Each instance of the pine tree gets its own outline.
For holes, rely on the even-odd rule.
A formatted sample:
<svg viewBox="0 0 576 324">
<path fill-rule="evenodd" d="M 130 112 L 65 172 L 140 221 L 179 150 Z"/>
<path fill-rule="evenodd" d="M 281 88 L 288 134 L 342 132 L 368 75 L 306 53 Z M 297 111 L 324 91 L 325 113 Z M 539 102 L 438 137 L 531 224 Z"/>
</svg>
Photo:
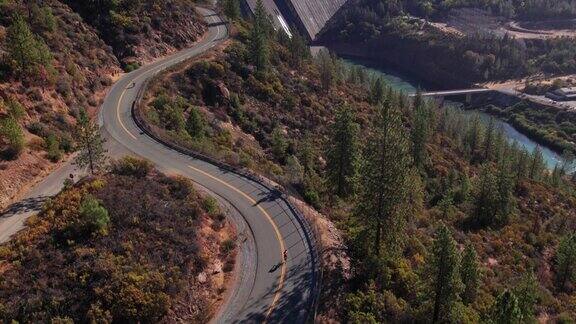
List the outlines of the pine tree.
<svg viewBox="0 0 576 324">
<path fill-rule="evenodd" d="M 191 137 L 197 139 L 202 138 L 204 135 L 205 122 L 203 117 L 200 111 L 197 108 L 193 107 L 190 109 L 190 113 L 186 125 L 186 130 Z"/>
<path fill-rule="evenodd" d="M 462 295 L 462 299 L 465 304 L 470 304 L 475 300 L 480 282 L 480 274 L 479 265 L 476 252 L 474 248 L 471 244 L 468 244 L 465 249 L 463 253 L 462 262 L 460 270 L 460 274 L 461 278 L 464 288 Z"/>
<path fill-rule="evenodd" d="M 507 290 L 500 294 L 497 298 L 495 303 L 493 307 L 491 319 L 495 324 L 519 324 L 523 323 L 523 318 L 521 310 L 518 303 L 518 300 L 514 293 L 508 290 Z"/>
<path fill-rule="evenodd" d="M 470 157 L 474 157 L 475 153 L 480 147 L 482 139 L 482 129 L 480 117 L 476 115 L 468 122 L 470 123 L 466 133 L 465 142 Z"/>
<path fill-rule="evenodd" d="M 280 160 L 280 161 L 284 161 L 288 147 L 288 143 L 283 133 L 281 128 L 277 127 L 273 130 L 272 135 L 272 152 L 276 158 Z"/>
<path fill-rule="evenodd" d="M 411 138 L 413 143 L 412 150 L 412 156 L 414 161 L 414 165 L 418 168 L 423 169 L 426 158 L 426 145 L 429 135 L 430 130 L 429 123 L 429 114 L 420 94 L 418 92 L 414 101 L 414 109 L 412 126 L 411 131 Z"/>
<path fill-rule="evenodd" d="M 28 24 L 21 15 L 16 15 L 12 23 L 7 32 L 7 47 L 12 68 L 14 73 L 30 76 L 37 72 L 40 65 L 47 66 L 52 60 L 52 56 L 49 50 L 45 44 L 41 39 L 36 38 L 30 29 Z"/>
<path fill-rule="evenodd" d="M 310 50 L 306 43 L 306 41 L 296 30 L 289 42 L 289 47 L 291 55 L 291 60 L 295 68 L 300 67 L 304 61 L 310 59 L 311 55 Z"/>
<path fill-rule="evenodd" d="M 562 163 L 561 167 L 562 171 L 562 176 L 563 176 L 573 171 L 574 167 L 575 158 L 574 153 L 570 150 L 565 150 L 562 155 Z"/>
<path fill-rule="evenodd" d="M 104 168 L 107 160 L 106 153 L 107 152 L 104 148 L 105 141 L 101 136 L 100 131 L 98 126 L 90 121 L 86 113 L 82 111 L 79 118 L 76 134 L 78 144 L 79 152 L 75 160 L 75 164 L 81 168 L 88 167 L 91 173 L 94 174 Z"/>
<path fill-rule="evenodd" d="M 557 188 L 560 186 L 562 178 L 562 169 L 559 163 L 557 163 L 551 173 L 548 181 L 552 186 Z"/>
<path fill-rule="evenodd" d="M 432 247 L 431 259 L 429 263 L 430 268 L 428 275 L 431 280 L 431 285 L 430 289 L 433 306 L 433 323 L 443 322 L 449 319 L 454 305 L 458 300 L 461 289 L 461 284 L 458 270 L 459 264 L 459 259 L 456 244 L 449 230 L 445 225 L 441 225 L 437 231 L 436 238 Z"/>
<path fill-rule="evenodd" d="M 476 225 L 481 226 L 487 226 L 492 224 L 495 222 L 497 214 L 496 203 L 498 199 L 498 185 L 497 180 L 489 165 L 482 166 L 475 201 L 474 217 Z"/>
<path fill-rule="evenodd" d="M 556 269 L 557 280 L 560 287 L 564 288 L 568 282 L 573 281 L 576 277 L 576 234 L 571 234 L 562 238 L 558 247 L 556 255 L 557 271 Z"/>
<path fill-rule="evenodd" d="M 3 153 L 7 159 L 14 159 L 20 155 L 23 150 L 25 146 L 25 142 L 24 135 L 22 128 L 18 123 L 15 118 L 11 116 L 0 120 L 0 139 L 5 140 L 8 145 L 8 149 L 3 152 Z"/>
<path fill-rule="evenodd" d="M 384 80 L 380 77 L 373 82 L 370 95 L 370 101 L 375 105 L 380 104 L 385 98 L 386 93 L 385 90 L 385 84 Z"/>
<path fill-rule="evenodd" d="M 359 126 L 354 121 L 355 116 L 353 110 L 346 106 L 342 106 L 337 110 L 335 122 L 330 129 L 330 137 L 326 154 L 327 158 L 327 179 L 335 194 L 340 197 L 344 198 L 354 193 L 354 183 L 356 179 L 358 167 L 358 138 Z"/>
<path fill-rule="evenodd" d="M 513 193 L 515 182 L 514 184 L 513 172 L 511 168 L 511 164 L 508 158 L 504 158 L 498 163 L 497 178 L 497 194 L 498 192 L 496 203 L 497 222 L 501 225 L 505 224 L 507 221 L 509 216 L 512 212 L 514 202 Z"/>
<path fill-rule="evenodd" d="M 539 285 L 532 271 L 528 271 L 522 278 L 518 284 L 514 287 L 513 292 L 516 297 L 517 295 L 518 302 L 518 306 L 522 314 L 524 322 L 531 323 L 535 323 L 535 307 L 538 302 L 540 298 Z"/>
<path fill-rule="evenodd" d="M 297 184 L 301 184 L 303 179 L 304 173 L 304 169 L 300 162 L 296 156 L 290 155 L 286 160 L 286 168 L 287 178 L 290 183 Z"/>
<path fill-rule="evenodd" d="M 516 182 L 520 181 L 520 180 L 525 178 L 528 176 L 529 162 L 529 155 L 527 151 L 522 149 L 518 149 L 516 146 L 515 152 L 516 151 L 518 152 L 515 169 L 516 171 Z M 517 145 L 516 143 L 513 144 Z"/>
<path fill-rule="evenodd" d="M 336 78 L 335 73 L 335 68 L 334 64 L 333 59 L 329 52 L 323 50 L 318 56 L 319 63 L 320 77 L 321 84 L 324 91 L 329 91 L 332 86 L 335 82 Z"/>
<path fill-rule="evenodd" d="M 544 169 L 545 168 L 543 156 L 541 149 L 538 145 L 534 150 L 532 154 L 530 166 L 529 171 L 529 178 L 533 180 L 540 180 L 541 177 Z"/>
<path fill-rule="evenodd" d="M 370 234 L 366 239 L 372 238 L 374 248 L 372 256 L 380 257 L 382 242 L 387 242 L 386 249 L 389 254 L 393 255 L 398 252 L 402 235 L 405 209 L 403 206 L 406 202 L 408 187 L 406 181 L 410 168 L 411 161 L 410 157 L 406 131 L 402 122 L 400 112 L 396 107 L 388 105 L 386 99 L 377 112 L 374 129 L 366 147 L 361 168 L 361 191 L 356 215 L 362 218 Z"/>
<path fill-rule="evenodd" d="M 225 16 L 226 15 L 230 20 L 235 20 L 239 18 L 240 16 L 240 4 L 239 0 L 225 0 L 223 3 Z"/>
<path fill-rule="evenodd" d="M 483 149 L 483 157 L 484 161 L 490 161 L 494 159 L 494 151 L 495 129 L 495 125 L 494 118 L 490 117 L 486 130 L 484 138 Z"/>
<path fill-rule="evenodd" d="M 262 0 L 258 0 L 254 14 L 254 20 L 250 35 L 250 56 L 253 64 L 259 72 L 263 72 L 268 69 L 270 52 L 269 43 L 270 21 L 263 5 Z"/>
</svg>

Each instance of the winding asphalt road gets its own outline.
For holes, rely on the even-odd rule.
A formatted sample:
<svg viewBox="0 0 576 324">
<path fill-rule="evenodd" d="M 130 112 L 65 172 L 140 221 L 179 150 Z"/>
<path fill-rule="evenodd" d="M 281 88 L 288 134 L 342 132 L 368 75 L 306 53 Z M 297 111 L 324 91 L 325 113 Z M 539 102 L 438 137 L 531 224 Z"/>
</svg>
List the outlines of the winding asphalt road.
<svg viewBox="0 0 576 324">
<path fill-rule="evenodd" d="M 191 179 L 205 190 L 217 197 L 222 204 L 226 205 L 234 222 L 239 225 L 241 258 L 237 268 L 238 275 L 226 302 L 213 321 L 220 323 L 268 322 L 273 323 L 302 323 L 308 320 L 313 297 L 312 292 L 316 283 L 311 242 L 296 214 L 277 193 L 254 181 L 201 160 L 195 159 L 164 146 L 143 133 L 132 119 L 131 108 L 145 82 L 159 72 L 180 62 L 206 52 L 227 38 L 227 28 L 215 12 L 199 7 L 200 12 L 211 26 L 204 39 L 192 47 L 125 75 L 112 87 L 104 102 L 99 116 L 103 131 L 108 140 L 109 153 L 114 159 L 130 153 L 152 161 L 160 170 L 169 174 L 178 174 Z M 37 210 L 37 205 L 43 198 L 58 193 L 64 178 L 73 171 L 73 166 L 66 164 L 42 182 L 22 201 L 0 218 L 0 242 L 5 241 L 23 226 L 23 221 Z M 288 250 L 287 262 L 283 262 L 282 252 Z"/>
</svg>

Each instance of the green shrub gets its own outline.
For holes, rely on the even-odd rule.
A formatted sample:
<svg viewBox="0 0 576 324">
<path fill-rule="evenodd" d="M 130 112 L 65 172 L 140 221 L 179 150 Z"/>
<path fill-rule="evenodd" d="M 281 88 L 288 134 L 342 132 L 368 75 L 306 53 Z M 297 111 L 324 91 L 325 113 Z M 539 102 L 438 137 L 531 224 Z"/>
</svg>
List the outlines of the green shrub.
<svg viewBox="0 0 576 324">
<path fill-rule="evenodd" d="M 139 62 L 129 62 L 131 63 L 126 63 L 124 66 L 124 71 L 127 73 L 129 73 L 136 70 L 140 68 L 141 66 Z"/>
<path fill-rule="evenodd" d="M 62 153 L 60 149 L 60 144 L 57 138 L 53 135 L 49 135 L 45 140 L 46 144 L 47 156 L 49 160 L 53 162 L 57 162 L 61 159 L 62 155 Z"/>
<path fill-rule="evenodd" d="M 127 156 L 119 160 L 112 162 L 112 172 L 118 175 L 131 176 L 139 178 L 145 177 L 149 174 L 153 167 L 152 163 L 147 160 L 136 158 L 131 156 Z"/>
<path fill-rule="evenodd" d="M 220 212 L 219 205 L 216 199 L 212 197 L 206 197 L 203 201 L 203 206 L 206 211 L 209 215 L 214 216 L 218 214 Z"/>
<path fill-rule="evenodd" d="M 221 253 L 226 254 L 230 253 L 235 247 L 236 246 L 235 241 L 231 239 L 226 239 L 228 240 L 224 240 L 221 244 Z"/>
<path fill-rule="evenodd" d="M 26 112 L 24 108 L 19 102 L 13 100 L 9 100 L 5 103 L 7 110 L 8 114 L 16 120 L 20 120 L 22 118 L 26 115 Z"/>
<path fill-rule="evenodd" d="M 105 207 L 103 207 L 97 199 L 89 195 L 84 198 L 80 207 L 80 211 L 81 222 L 80 226 L 82 231 L 87 231 L 88 233 L 106 235 L 109 227 L 110 219 L 108 212 Z"/>
<path fill-rule="evenodd" d="M 8 117 L 0 120 L 0 140 L 5 141 L 8 145 L 7 149 L 3 153 L 4 157 L 8 159 L 14 159 L 18 157 L 25 147 L 25 143 L 23 131 L 21 127 L 16 120 L 12 117 Z"/>
</svg>

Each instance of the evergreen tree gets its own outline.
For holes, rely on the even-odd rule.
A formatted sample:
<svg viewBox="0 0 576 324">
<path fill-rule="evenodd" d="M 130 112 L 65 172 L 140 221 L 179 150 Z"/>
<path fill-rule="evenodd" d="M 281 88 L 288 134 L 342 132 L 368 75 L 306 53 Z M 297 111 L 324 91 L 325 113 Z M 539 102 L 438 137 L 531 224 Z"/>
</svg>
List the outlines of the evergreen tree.
<svg viewBox="0 0 576 324">
<path fill-rule="evenodd" d="M 515 151 L 518 152 L 517 155 L 515 170 L 516 170 L 516 182 L 520 181 L 520 180 L 525 178 L 528 176 L 529 162 L 530 157 L 527 151 L 522 149 L 519 149 L 516 147 Z M 514 145 L 518 145 L 515 142 Z"/>
<path fill-rule="evenodd" d="M 322 87 L 325 91 L 329 91 L 332 86 L 335 82 L 336 78 L 335 73 L 335 68 L 334 64 L 333 59 L 329 52 L 323 50 L 318 56 L 319 61 L 320 79 Z"/>
<path fill-rule="evenodd" d="M 514 293 L 508 290 L 507 290 L 500 294 L 497 298 L 494 306 L 493 307 L 491 319 L 493 323 L 498 324 L 519 324 L 523 323 L 523 318 L 521 310 L 518 303 L 518 300 Z"/>
<path fill-rule="evenodd" d="M 11 116 L 0 120 L 0 139 L 4 140 L 8 144 L 8 148 L 3 152 L 5 157 L 9 159 L 13 159 L 19 156 L 23 150 L 25 146 L 25 142 L 23 130 L 16 120 L 16 119 Z"/>
<path fill-rule="evenodd" d="M 272 152 L 276 158 L 282 161 L 285 159 L 286 152 L 288 148 L 288 143 L 281 129 L 281 128 L 278 127 L 273 130 L 272 135 Z"/>
<path fill-rule="evenodd" d="M 411 137 L 413 144 L 412 149 L 412 153 L 414 164 L 418 169 L 423 169 L 426 158 L 426 145 L 429 135 L 430 130 L 429 123 L 429 114 L 420 94 L 418 92 L 414 101 L 414 109 L 412 126 L 411 131 Z"/>
<path fill-rule="evenodd" d="M 571 234 L 562 238 L 562 239 L 557 250 L 556 257 L 557 268 L 556 272 L 557 278 L 558 283 L 561 288 L 565 287 L 567 283 L 573 281 L 576 277 L 576 234 Z"/>
<path fill-rule="evenodd" d="M 356 215 L 362 218 L 369 234 L 365 239 L 372 238 L 374 248 L 372 256 L 380 257 L 382 242 L 387 242 L 386 249 L 389 254 L 393 255 L 399 251 L 402 234 L 406 199 L 408 190 L 406 180 L 410 171 L 409 167 L 411 163 L 406 133 L 399 110 L 385 101 L 378 110 L 373 131 L 366 147 L 361 168 L 361 191 Z"/>
<path fill-rule="evenodd" d="M 61 159 L 62 153 L 60 149 L 60 144 L 58 140 L 54 135 L 50 134 L 46 139 L 46 145 L 47 155 L 48 159 L 52 161 L 53 162 L 57 162 Z"/>
<path fill-rule="evenodd" d="M 75 164 L 81 168 L 88 167 L 91 173 L 94 174 L 105 166 L 107 160 L 106 153 L 107 152 L 104 148 L 105 141 L 101 136 L 100 131 L 98 126 L 90 121 L 87 115 L 84 111 L 81 111 L 76 132 L 76 136 L 78 144 L 79 152 L 75 160 Z"/>
<path fill-rule="evenodd" d="M 435 240 L 432 247 L 431 259 L 429 262 L 430 269 L 428 275 L 431 280 L 431 285 L 430 289 L 433 306 L 433 321 L 434 323 L 447 321 L 450 317 L 455 304 L 458 300 L 461 289 L 461 284 L 458 271 L 459 265 L 459 259 L 456 244 L 449 230 L 445 225 L 441 225 L 437 231 Z"/>
<path fill-rule="evenodd" d="M 186 125 L 186 130 L 191 137 L 197 139 L 203 137 L 204 133 L 205 126 L 205 122 L 203 117 L 200 111 L 196 107 L 191 107 L 189 116 Z"/>
<path fill-rule="evenodd" d="M 300 162 L 296 156 L 291 155 L 287 158 L 286 165 L 287 178 L 290 183 L 297 184 L 303 183 L 302 182 L 304 174 L 304 169 Z"/>
<path fill-rule="evenodd" d="M 475 153 L 480 147 L 482 139 L 482 129 L 480 117 L 476 115 L 469 121 L 469 127 L 468 127 L 465 139 L 465 143 L 470 157 L 474 157 Z"/>
<path fill-rule="evenodd" d="M 239 0 L 224 0 L 223 4 L 224 10 L 225 15 L 231 20 L 235 20 L 239 18 L 241 13 L 240 12 L 240 4 Z"/>
<path fill-rule="evenodd" d="M 462 299 L 465 304 L 469 304 L 473 302 L 476 297 L 478 288 L 480 283 L 480 273 L 478 260 L 476 252 L 474 248 L 471 244 L 468 244 L 465 249 L 463 253 L 462 262 L 460 270 L 460 274 L 461 278 L 464 288 L 462 295 Z"/>
<path fill-rule="evenodd" d="M 575 157 L 572 151 L 570 150 L 565 150 L 562 155 L 562 166 L 561 164 L 562 176 L 563 176 L 573 171 L 574 167 Z"/>
<path fill-rule="evenodd" d="M 385 89 L 385 84 L 384 80 L 380 77 L 373 82 L 370 95 L 370 99 L 372 103 L 372 104 L 376 105 L 381 103 L 385 98 L 386 94 Z"/>
<path fill-rule="evenodd" d="M 509 216 L 512 212 L 514 202 L 513 193 L 514 185 L 513 172 L 511 168 L 511 164 L 508 158 L 504 158 L 498 163 L 497 178 L 497 194 L 498 192 L 496 203 L 497 222 L 502 225 L 506 223 Z"/>
<path fill-rule="evenodd" d="M 306 41 L 296 30 L 289 42 L 289 47 L 291 55 L 291 59 L 293 66 L 297 68 L 301 66 L 303 61 L 310 59 L 311 55 L 310 50 L 306 43 Z"/>
<path fill-rule="evenodd" d="M 497 215 L 496 203 L 498 199 L 498 184 L 496 178 L 489 165 L 482 166 L 475 201 L 474 217 L 476 225 L 481 226 L 486 226 L 494 223 Z"/>
<path fill-rule="evenodd" d="M 310 134 L 306 134 L 300 144 L 298 151 L 298 157 L 304 169 L 304 174 L 306 178 L 312 178 L 316 177 L 316 168 L 318 156 L 318 153 L 314 145 L 312 137 Z"/>
<path fill-rule="evenodd" d="M 466 173 L 461 174 L 460 184 L 458 190 L 456 193 L 454 198 L 457 203 L 463 203 L 469 201 L 470 197 L 471 187 L 470 179 Z"/>
<path fill-rule="evenodd" d="M 494 154 L 494 150 L 495 130 L 495 125 L 494 118 L 490 117 L 486 130 L 484 138 L 483 148 L 483 157 L 484 161 L 490 161 L 494 159 L 493 152 Z"/>
<path fill-rule="evenodd" d="M 560 186 L 562 178 L 562 168 L 559 163 L 557 163 L 551 173 L 548 181 L 552 186 L 557 188 Z"/>
<path fill-rule="evenodd" d="M 528 271 L 522 278 L 520 282 L 514 287 L 513 292 L 516 297 L 517 295 L 518 302 L 518 306 L 522 314 L 524 322 L 528 322 L 532 323 L 536 322 L 534 314 L 535 314 L 535 307 L 540 297 L 539 286 L 537 281 L 532 271 Z"/>
<path fill-rule="evenodd" d="M 354 193 L 354 183 L 356 179 L 358 167 L 358 138 L 359 127 L 354 120 L 355 116 L 353 110 L 346 106 L 342 106 L 337 110 L 335 122 L 330 129 L 330 137 L 326 154 L 327 158 L 327 179 L 335 194 L 340 197 L 346 197 Z"/>
<path fill-rule="evenodd" d="M 250 53 L 251 61 L 259 72 L 267 70 L 269 63 L 270 50 L 269 43 L 270 24 L 268 16 L 263 5 L 262 0 L 258 0 L 254 14 L 254 19 L 252 28 L 250 34 Z"/>
<path fill-rule="evenodd" d="M 529 178 L 533 180 L 540 180 L 542 174 L 545 167 L 543 156 L 541 149 L 538 145 L 534 150 L 532 154 L 531 161 L 529 169 Z"/>
<path fill-rule="evenodd" d="M 30 76 L 37 72 L 39 66 L 46 66 L 52 62 L 52 55 L 44 42 L 40 39 L 36 38 L 30 29 L 28 24 L 21 15 L 16 15 L 12 23 L 7 32 L 7 47 L 11 65 L 14 73 Z"/>
</svg>

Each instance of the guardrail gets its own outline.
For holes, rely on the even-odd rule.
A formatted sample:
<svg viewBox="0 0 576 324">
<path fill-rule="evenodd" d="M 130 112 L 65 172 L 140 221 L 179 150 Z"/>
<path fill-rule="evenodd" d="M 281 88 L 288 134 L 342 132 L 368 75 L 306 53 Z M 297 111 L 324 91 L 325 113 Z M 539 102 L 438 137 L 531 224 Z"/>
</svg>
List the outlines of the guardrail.
<svg viewBox="0 0 576 324">
<path fill-rule="evenodd" d="M 136 100 L 132 103 L 131 112 L 132 117 L 138 127 L 153 140 L 178 152 L 214 165 L 229 172 L 232 172 L 258 184 L 272 193 L 280 193 L 279 197 L 288 207 L 293 214 L 303 230 L 308 244 L 311 251 L 311 259 L 313 271 L 313 280 L 314 286 L 312 290 L 312 302 L 308 314 L 307 322 L 314 322 L 317 312 L 322 285 L 323 273 L 322 261 L 321 259 L 323 250 L 319 232 L 316 223 L 311 224 L 303 213 L 288 199 L 288 195 L 283 187 L 274 187 L 269 184 L 270 181 L 256 173 L 248 169 L 234 166 L 216 159 L 212 157 L 189 148 L 165 139 L 153 130 L 142 115 L 142 100 L 150 82 L 155 76 L 169 67 L 156 72 L 154 77 L 147 79 L 139 90 L 137 94 Z"/>
</svg>

